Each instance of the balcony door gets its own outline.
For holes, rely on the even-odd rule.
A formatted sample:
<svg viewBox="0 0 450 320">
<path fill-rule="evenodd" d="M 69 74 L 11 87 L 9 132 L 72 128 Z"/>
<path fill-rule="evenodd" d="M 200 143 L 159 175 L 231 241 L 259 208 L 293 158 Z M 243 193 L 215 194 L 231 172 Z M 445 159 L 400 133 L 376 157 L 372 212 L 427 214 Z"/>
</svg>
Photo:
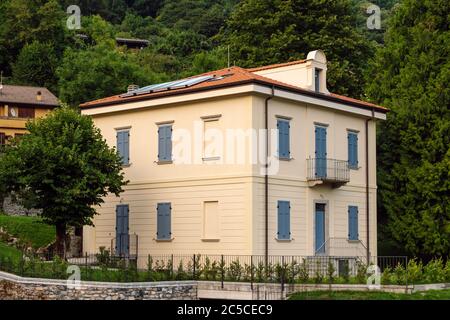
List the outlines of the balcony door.
<svg viewBox="0 0 450 320">
<path fill-rule="evenodd" d="M 325 254 L 326 250 L 325 245 L 325 207 L 326 205 L 322 203 L 316 203 L 315 206 L 315 254 Z"/>
<path fill-rule="evenodd" d="M 128 256 L 129 252 L 129 209 L 128 205 L 118 205 L 116 208 L 116 246 L 115 244 L 116 255 L 123 256 Z"/>
<path fill-rule="evenodd" d="M 315 176 L 318 178 L 325 178 L 327 174 L 327 169 L 326 165 L 327 163 L 326 159 L 327 157 L 327 153 L 326 134 L 327 136 L 326 128 L 321 126 L 316 126 L 315 129 L 315 167 Z"/>
</svg>

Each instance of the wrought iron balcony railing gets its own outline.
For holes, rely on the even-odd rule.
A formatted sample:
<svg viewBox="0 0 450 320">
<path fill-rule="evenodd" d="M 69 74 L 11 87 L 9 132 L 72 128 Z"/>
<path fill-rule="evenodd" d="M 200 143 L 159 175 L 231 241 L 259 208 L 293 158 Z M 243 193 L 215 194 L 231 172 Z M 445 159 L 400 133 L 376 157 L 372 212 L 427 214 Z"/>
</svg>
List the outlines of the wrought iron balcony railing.
<svg viewBox="0 0 450 320">
<path fill-rule="evenodd" d="M 340 160 L 324 158 L 308 158 L 307 161 L 307 171 L 308 169 L 307 178 L 308 181 L 317 181 L 328 182 L 338 184 L 343 184 L 349 182 L 350 178 L 350 173 L 348 161 L 344 160 Z"/>
</svg>

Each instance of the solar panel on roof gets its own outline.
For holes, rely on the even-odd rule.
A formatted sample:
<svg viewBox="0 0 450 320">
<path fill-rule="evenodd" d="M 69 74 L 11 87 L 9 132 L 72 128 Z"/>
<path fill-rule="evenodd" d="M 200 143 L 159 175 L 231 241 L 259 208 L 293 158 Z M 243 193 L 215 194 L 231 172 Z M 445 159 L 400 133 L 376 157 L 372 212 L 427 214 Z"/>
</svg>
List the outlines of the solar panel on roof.
<svg viewBox="0 0 450 320">
<path fill-rule="evenodd" d="M 180 88 L 193 86 L 200 83 L 214 78 L 213 74 L 206 76 L 202 76 L 194 78 L 185 79 L 156 84 L 144 87 L 130 92 L 125 94 L 121 95 L 121 97 L 128 97 L 136 95 L 140 95 L 150 93 L 157 91 L 161 91 Z"/>
</svg>

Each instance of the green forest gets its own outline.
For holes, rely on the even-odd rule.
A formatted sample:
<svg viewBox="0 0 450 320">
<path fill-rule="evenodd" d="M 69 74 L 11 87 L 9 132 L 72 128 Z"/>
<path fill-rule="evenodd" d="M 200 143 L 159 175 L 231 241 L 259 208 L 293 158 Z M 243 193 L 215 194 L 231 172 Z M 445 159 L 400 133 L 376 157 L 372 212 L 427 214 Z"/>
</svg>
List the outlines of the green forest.
<svg viewBox="0 0 450 320">
<path fill-rule="evenodd" d="M 80 103 L 124 92 L 129 84 L 146 85 L 185 77 L 226 67 L 228 63 L 243 67 L 252 67 L 301 59 L 311 50 L 323 49 L 328 59 L 328 88 L 332 92 L 379 104 L 390 109 L 387 121 L 378 124 L 378 208 L 379 254 L 407 254 L 427 257 L 445 255 L 450 251 L 450 92 L 449 27 L 450 5 L 447 0 L 380 0 L 371 2 L 358 0 L 58 0 L 1 0 L 0 8 L 0 68 L 3 72 L 3 82 L 9 84 L 45 86 L 58 96 L 62 102 L 76 108 Z M 136 38 L 150 41 L 148 47 L 141 50 L 131 50 L 117 44 L 115 38 Z M 81 29 L 69 30 L 67 20 L 71 14 L 66 11 L 71 4 L 81 8 Z M 373 3 L 380 7 L 381 29 L 369 29 L 366 23 L 371 14 L 366 9 Z"/>
</svg>

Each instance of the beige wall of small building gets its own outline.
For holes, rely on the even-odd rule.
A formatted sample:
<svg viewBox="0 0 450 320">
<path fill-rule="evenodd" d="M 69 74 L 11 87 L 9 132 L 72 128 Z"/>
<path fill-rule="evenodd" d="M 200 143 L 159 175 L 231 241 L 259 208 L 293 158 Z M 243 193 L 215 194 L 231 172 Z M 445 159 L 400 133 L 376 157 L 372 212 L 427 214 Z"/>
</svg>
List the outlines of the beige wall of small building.
<svg viewBox="0 0 450 320">
<path fill-rule="evenodd" d="M 218 128 L 223 131 L 227 129 L 263 129 L 265 96 L 258 94 L 240 93 L 235 89 L 236 94 L 226 96 L 202 94 L 200 99 L 171 98 L 162 106 L 151 107 L 149 102 L 130 103 L 128 108 L 121 106 L 105 107 L 103 115 L 99 109 L 86 109 L 83 113 L 92 115 L 95 123 L 111 147 L 116 145 L 116 129 L 130 128 L 130 165 L 124 168 L 125 176 L 131 181 L 119 198 L 108 196 L 94 220 L 96 228 L 85 228 L 84 251 L 89 252 L 97 251 L 100 246 L 111 247 L 111 239 L 115 237 L 115 208 L 117 204 L 128 204 L 130 209 L 130 234 L 139 234 L 139 254 L 190 254 L 194 253 L 215 254 L 264 254 L 265 235 L 264 190 L 264 179 L 260 164 L 234 164 L 220 163 L 227 157 L 226 150 L 219 160 L 203 161 L 203 150 L 191 150 L 194 164 L 157 164 L 158 145 L 157 135 L 158 123 L 173 122 L 173 129 L 184 129 L 193 133 L 195 122 L 203 122 L 202 117 L 219 116 Z M 327 201 L 326 219 L 327 237 L 347 239 L 348 229 L 347 205 L 357 205 L 359 209 L 359 239 L 366 244 L 365 143 L 365 126 L 366 116 L 288 99 L 275 98 L 269 101 L 269 127 L 275 129 L 277 116 L 291 117 L 290 144 L 292 160 L 280 162 L 279 172 L 269 177 L 269 254 L 304 255 L 314 255 L 314 201 Z M 359 139 L 358 148 L 359 169 L 350 171 L 350 182 L 339 188 L 323 185 L 311 187 L 306 178 L 307 172 L 306 159 L 314 156 L 314 122 L 328 124 L 327 149 L 329 158 L 347 160 L 347 129 L 357 130 Z M 370 250 L 372 255 L 376 255 L 376 176 L 375 122 L 369 121 L 370 200 Z M 172 229 L 173 239 L 169 241 L 156 241 L 156 207 L 158 202 L 172 202 Z M 291 225 L 292 239 L 288 241 L 276 241 L 277 223 L 277 213 L 276 208 L 278 199 L 291 201 Z M 219 235 L 217 239 L 204 239 L 204 202 L 217 201 L 219 216 Z M 248 138 L 248 145 L 258 143 L 254 138 Z"/>
</svg>

